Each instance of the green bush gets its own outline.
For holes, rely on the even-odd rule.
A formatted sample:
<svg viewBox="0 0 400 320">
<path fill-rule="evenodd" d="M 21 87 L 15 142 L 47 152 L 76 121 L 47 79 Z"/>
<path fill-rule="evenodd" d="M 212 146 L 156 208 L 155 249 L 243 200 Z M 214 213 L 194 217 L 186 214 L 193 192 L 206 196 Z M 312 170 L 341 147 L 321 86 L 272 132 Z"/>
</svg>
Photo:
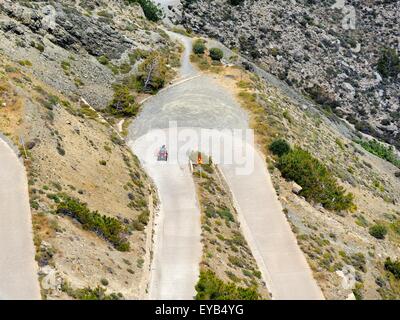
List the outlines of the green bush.
<svg viewBox="0 0 400 320">
<path fill-rule="evenodd" d="M 156 22 L 162 19 L 163 17 L 163 13 L 162 9 L 151 0 L 127 0 L 127 2 L 131 4 L 134 3 L 139 3 L 142 8 L 145 15 L 148 20 Z"/>
<path fill-rule="evenodd" d="M 192 49 L 195 54 L 204 54 L 206 47 L 204 41 L 200 39 L 196 39 L 194 43 Z"/>
<path fill-rule="evenodd" d="M 327 209 L 336 211 L 349 210 L 354 207 L 353 200 L 353 196 L 350 192 L 346 194 L 344 188 L 338 184 L 336 180 L 331 173 L 319 160 L 315 158 L 308 152 L 300 148 L 296 148 L 280 157 L 277 164 L 278 169 L 281 171 L 283 177 L 287 179 L 292 180 L 299 184 L 302 188 L 300 194 L 305 197 L 308 201 L 313 201 L 317 203 L 321 203 Z"/>
<path fill-rule="evenodd" d="M 65 61 L 67 60 L 61 62 L 61 66 L 64 71 L 69 71 L 71 66 L 69 61 Z"/>
<path fill-rule="evenodd" d="M 80 300 L 119 300 L 123 299 L 123 298 L 122 294 L 118 293 L 119 294 L 116 293 L 106 294 L 106 289 L 103 288 L 99 286 L 95 287 L 97 288 L 92 288 L 88 287 L 74 290 L 71 288 L 64 289 L 64 291 L 68 291 L 66 292 L 75 299 Z"/>
<path fill-rule="evenodd" d="M 205 271 L 201 271 L 199 280 L 195 288 L 197 292 L 196 296 L 196 300 L 258 300 L 261 298 L 255 287 L 245 288 L 236 286 L 234 283 L 226 283 L 219 279 L 212 271 L 209 270 Z"/>
<path fill-rule="evenodd" d="M 110 103 L 108 107 L 108 111 L 112 114 L 118 116 L 125 116 L 130 117 L 136 115 L 139 109 L 139 105 L 136 103 L 135 98 L 130 92 L 129 88 L 125 86 L 121 85 L 116 85 L 114 88 L 114 94 L 113 99 Z"/>
<path fill-rule="evenodd" d="M 223 51 L 221 49 L 217 48 L 211 48 L 209 53 L 212 60 L 218 61 L 222 59 L 223 57 Z"/>
<path fill-rule="evenodd" d="M 384 266 L 385 270 L 389 271 L 390 272 L 394 275 L 396 279 L 400 279 L 400 260 L 393 261 L 388 257 L 385 262 Z"/>
<path fill-rule="evenodd" d="M 364 272 L 366 272 L 366 259 L 363 253 L 360 252 L 352 254 L 349 258 L 351 260 L 349 261 L 351 265 L 352 265 L 358 270 Z"/>
<path fill-rule="evenodd" d="M 352 291 L 357 301 L 358 300 L 363 300 L 363 296 L 362 291 L 363 287 L 362 283 L 358 282 L 355 285 L 354 289 Z"/>
<path fill-rule="evenodd" d="M 397 54 L 395 49 L 390 48 L 386 48 L 382 50 L 380 59 L 379 59 L 377 67 L 378 71 L 382 76 L 386 78 L 389 77 L 396 77 L 397 75 L 400 71 L 400 62 L 398 54 Z"/>
<path fill-rule="evenodd" d="M 136 49 L 132 51 L 134 52 L 128 54 L 129 60 L 131 65 L 133 65 L 138 61 L 147 57 L 148 57 L 149 53 L 148 51 L 141 49 Z"/>
<path fill-rule="evenodd" d="M 219 217 L 226 220 L 227 221 L 234 222 L 234 217 L 231 212 L 229 208 L 216 209 L 216 208 L 209 206 L 205 211 L 206 216 L 209 218 L 215 218 Z"/>
<path fill-rule="evenodd" d="M 374 139 L 370 139 L 372 140 L 357 140 L 356 142 L 360 144 L 364 149 L 373 154 L 391 163 L 399 168 L 400 168 L 400 160 L 396 155 L 394 149 L 394 147 L 387 147 L 383 144 Z"/>
<path fill-rule="evenodd" d="M 384 239 L 387 233 L 387 228 L 383 225 L 379 224 L 375 224 L 369 228 L 369 231 L 370 235 L 378 239 Z"/>
<path fill-rule="evenodd" d="M 98 58 L 99 63 L 101 63 L 103 65 L 108 65 L 108 64 L 110 61 L 107 56 L 103 55 L 99 57 Z"/>
<path fill-rule="evenodd" d="M 234 6 L 240 5 L 240 4 L 244 3 L 244 0 L 229 0 L 229 3 Z"/>
<path fill-rule="evenodd" d="M 57 213 L 69 216 L 77 220 L 82 224 L 83 228 L 95 232 L 113 244 L 116 249 L 120 251 L 129 251 L 129 243 L 124 235 L 127 231 L 125 226 L 117 219 L 113 217 L 108 217 L 104 215 L 100 215 L 97 211 L 90 211 L 85 204 L 76 199 L 68 197 L 64 197 L 63 201 L 58 206 Z"/>
<path fill-rule="evenodd" d="M 289 144 L 286 140 L 282 139 L 276 139 L 270 144 L 269 149 L 273 154 L 278 156 L 280 157 L 287 153 L 291 151 L 291 148 Z"/>
</svg>

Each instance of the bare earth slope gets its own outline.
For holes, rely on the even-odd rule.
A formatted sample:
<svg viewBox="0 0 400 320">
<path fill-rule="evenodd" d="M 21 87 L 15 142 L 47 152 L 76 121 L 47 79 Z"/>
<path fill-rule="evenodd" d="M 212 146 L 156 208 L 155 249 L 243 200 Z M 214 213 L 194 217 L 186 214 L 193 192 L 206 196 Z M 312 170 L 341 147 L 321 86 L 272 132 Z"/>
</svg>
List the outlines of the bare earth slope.
<svg viewBox="0 0 400 320">
<path fill-rule="evenodd" d="M 34 231 L 34 241 L 42 292 L 42 296 L 48 299 L 60 299 L 79 298 L 83 294 L 99 286 L 109 294 L 119 293 L 126 298 L 137 298 L 143 295 L 147 287 L 151 250 L 151 228 L 145 228 L 151 221 L 153 209 L 157 203 L 151 182 L 141 168 L 137 160 L 109 124 L 105 123 L 96 112 L 83 103 L 73 103 L 55 90 L 20 70 L 7 59 L 0 55 L 0 75 L 1 98 L 5 106 L 1 108 L 0 129 L 22 150 L 18 137 L 24 137 L 26 153 L 22 151 L 28 175 L 29 195 Z M 58 205 L 67 197 L 72 197 L 86 204 L 91 212 L 97 211 L 102 215 L 115 219 L 127 230 L 122 236 L 130 243 L 130 250 L 126 252 L 119 251 L 100 233 L 93 232 L 72 216 L 64 215 L 57 212 Z M 24 205 L 16 199 L 10 205 Z M 26 234 L 21 239 L 29 236 L 29 229 L 25 229 Z M 21 166 L 15 155 L 15 165 Z M 1 275 L 8 277 L 13 276 L 7 273 Z M 12 179 L 8 175 L 4 179 Z"/>
</svg>

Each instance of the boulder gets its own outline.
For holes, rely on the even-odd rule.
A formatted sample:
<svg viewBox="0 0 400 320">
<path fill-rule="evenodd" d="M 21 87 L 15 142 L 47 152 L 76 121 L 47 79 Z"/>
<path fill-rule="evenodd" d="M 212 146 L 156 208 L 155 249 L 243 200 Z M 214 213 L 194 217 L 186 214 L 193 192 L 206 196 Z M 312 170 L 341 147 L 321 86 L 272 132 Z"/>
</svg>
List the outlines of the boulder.
<svg viewBox="0 0 400 320">
<path fill-rule="evenodd" d="M 296 194 L 299 194 L 301 192 L 302 188 L 301 186 L 294 182 L 292 184 L 292 192 Z"/>
</svg>

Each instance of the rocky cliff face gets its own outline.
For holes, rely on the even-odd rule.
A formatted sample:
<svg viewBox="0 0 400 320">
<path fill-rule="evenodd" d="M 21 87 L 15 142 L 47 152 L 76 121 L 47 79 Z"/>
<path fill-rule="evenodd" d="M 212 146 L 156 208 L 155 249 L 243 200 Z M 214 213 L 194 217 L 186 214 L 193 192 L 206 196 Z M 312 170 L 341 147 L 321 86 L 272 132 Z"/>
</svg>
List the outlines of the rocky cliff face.
<svg viewBox="0 0 400 320">
<path fill-rule="evenodd" d="M 289 84 L 309 96 L 324 108 L 335 113 L 353 123 L 358 130 L 375 136 L 400 148 L 400 108 L 399 104 L 400 80 L 398 56 L 400 31 L 398 24 L 400 20 L 399 1 L 311 1 L 307 0 L 279 1 L 255 0 L 235 1 L 217 0 L 213 1 L 197 0 L 186 0 L 183 4 L 183 14 L 180 22 L 194 31 L 216 38 L 231 48 L 235 48 L 268 71 L 284 80 Z"/>
<path fill-rule="evenodd" d="M 82 97 L 96 108 L 100 109 L 106 106 L 113 96 L 112 84 L 126 76 L 126 72 L 122 72 L 119 67 L 125 63 L 131 64 L 129 56 L 135 49 L 146 50 L 155 50 L 166 47 L 171 43 L 159 28 L 145 19 L 140 5 L 127 6 L 121 0 L 107 1 L 73 1 L 69 0 L 53 1 L 0 1 L 0 47 L 5 55 L 16 61 L 29 61 L 32 65 L 29 69 L 35 76 L 61 92 L 74 99 Z M 103 58 L 102 64 L 98 59 Z"/>
</svg>

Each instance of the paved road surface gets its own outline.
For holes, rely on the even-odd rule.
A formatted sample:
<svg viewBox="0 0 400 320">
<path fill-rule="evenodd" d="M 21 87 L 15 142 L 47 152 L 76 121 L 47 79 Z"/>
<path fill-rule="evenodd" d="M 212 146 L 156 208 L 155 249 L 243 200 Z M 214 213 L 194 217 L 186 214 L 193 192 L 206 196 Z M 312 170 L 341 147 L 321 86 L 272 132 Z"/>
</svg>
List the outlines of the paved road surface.
<svg viewBox="0 0 400 320">
<path fill-rule="evenodd" d="M 201 128 L 221 130 L 226 129 L 248 129 L 248 115 L 243 111 L 233 97 L 221 87 L 210 76 L 200 75 L 194 78 L 165 90 L 146 101 L 140 114 L 131 125 L 129 137 L 131 146 L 156 184 L 160 195 L 162 205 L 156 229 L 155 252 L 150 289 L 150 299 L 187 299 L 193 296 L 198 273 L 198 263 L 201 256 L 199 211 L 195 196 L 193 184 L 187 162 L 187 150 L 209 151 L 213 141 L 202 141 L 204 146 L 196 146 L 195 142 L 178 142 L 177 155 L 181 161 L 174 162 L 175 151 L 168 145 L 177 139 L 166 133 L 170 121 L 177 121 L 178 132 L 182 132 L 186 129 L 193 129 L 192 134 Z M 236 201 L 244 232 L 274 299 L 323 299 L 323 296 L 299 247 L 278 201 L 263 159 L 259 153 L 254 153 L 254 169 L 249 175 L 237 175 L 237 165 L 221 163 L 220 166 Z M 163 144 L 167 144 L 171 157 L 168 163 L 155 162 L 157 149 Z M 188 70 L 188 59 L 183 59 L 182 70 Z M 215 161 L 221 149 L 216 148 L 212 155 Z M 159 140 L 155 142 L 148 140 L 148 136 Z M 240 152 L 235 145 L 232 151 Z"/>
<path fill-rule="evenodd" d="M 37 265 L 34 259 L 35 253 L 33 243 L 31 216 L 28 193 L 26 176 L 24 167 L 17 157 L 13 150 L 0 137 L 0 299 L 40 299 L 40 293 L 37 275 Z"/>
<path fill-rule="evenodd" d="M 193 299 L 195 292 L 195 286 L 199 273 L 199 265 L 201 258 L 201 235 L 200 210 L 197 203 L 194 184 L 188 164 L 182 165 L 156 161 L 156 154 L 160 145 L 167 144 L 168 138 L 153 145 L 144 136 L 131 145 L 134 152 L 140 159 L 146 171 L 150 175 L 157 186 L 161 204 L 159 216 L 155 221 L 157 225 L 155 239 L 153 267 L 150 284 L 149 293 L 150 299 Z"/>
<path fill-rule="evenodd" d="M 221 170 L 233 195 L 236 207 L 239 212 L 242 227 L 246 238 L 262 272 L 273 299 L 296 300 L 304 299 L 309 300 L 324 299 L 322 292 L 313 277 L 312 272 L 305 258 L 303 253 L 300 249 L 283 212 L 281 205 L 277 197 L 263 158 L 258 152 L 254 152 L 254 169 L 250 175 L 236 175 L 235 165 L 220 165 Z"/>
</svg>

